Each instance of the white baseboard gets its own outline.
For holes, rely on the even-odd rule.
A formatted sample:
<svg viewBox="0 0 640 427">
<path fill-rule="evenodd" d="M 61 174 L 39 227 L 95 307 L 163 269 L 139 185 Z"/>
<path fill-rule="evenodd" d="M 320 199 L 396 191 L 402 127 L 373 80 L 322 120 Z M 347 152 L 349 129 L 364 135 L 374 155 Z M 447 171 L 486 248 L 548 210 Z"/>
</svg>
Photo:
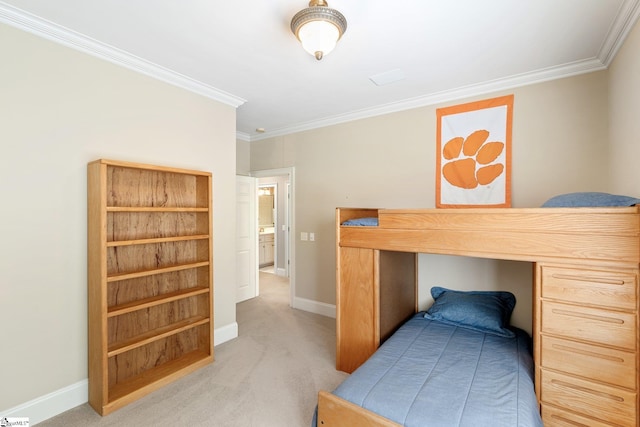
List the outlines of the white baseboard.
<svg viewBox="0 0 640 427">
<path fill-rule="evenodd" d="M 293 303 L 293 308 L 294 308 L 314 313 L 334 318 L 336 317 L 336 306 L 311 300 L 295 297 Z"/>
<path fill-rule="evenodd" d="M 238 326 L 237 322 L 233 322 L 233 323 L 220 328 L 216 328 L 214 332 L 214 347 L 225 342 L 229 341 L 238 337 Z"/>
<path fill-rule="evenodd" d="M 29 424 L 34 425 L 75 407 L 83 404 L 88 401 L 88 380 L 85 379 L 79 382 L 50 393 L 9 409 L 1 414 L 2 417 L 25 417 L 29 418 Z"/>
<path fill-rule="evenodd" d="M 34 425 L 53 417 L 66 411 L 88 402 L 88 380 L 86 379 L 79 382 L 50 393 L 9 409 L 0 413 L 0 417 L 24 417 L 29 418 L 29 424 Z M 214 330 L 214 346 L 231 340 L 238 337 L 238 326 L 236 321 L 231 324 Z"/>
</svg>

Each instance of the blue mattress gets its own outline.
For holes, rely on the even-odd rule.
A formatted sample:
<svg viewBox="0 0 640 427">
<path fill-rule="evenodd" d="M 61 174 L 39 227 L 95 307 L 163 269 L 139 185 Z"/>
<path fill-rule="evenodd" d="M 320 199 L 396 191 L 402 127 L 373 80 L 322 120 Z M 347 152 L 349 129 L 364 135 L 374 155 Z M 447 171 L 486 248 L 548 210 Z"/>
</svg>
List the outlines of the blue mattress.
<svg viewBox="0 0 640 427">
<path fill-rule="evenodd" d="M 335 390 L 334 394 L 407 427 L 446 426 L 493 426 L 518 427 L 542 426 L 534 389 L 530 337 L 523 330 L 516 330 L 515 338 L 506 338 L 445 324 L 424 318 L 424 313 L 418 313 L 385 342 L 367 362 L 360 367 Z"/>
</svg>

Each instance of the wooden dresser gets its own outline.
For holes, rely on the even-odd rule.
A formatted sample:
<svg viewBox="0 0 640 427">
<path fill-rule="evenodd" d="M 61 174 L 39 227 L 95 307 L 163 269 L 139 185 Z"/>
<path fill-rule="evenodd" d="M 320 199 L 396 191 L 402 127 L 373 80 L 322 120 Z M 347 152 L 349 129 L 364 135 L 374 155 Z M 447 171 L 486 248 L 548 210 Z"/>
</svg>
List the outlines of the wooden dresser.
<svg viewBox="0 0 640 427">
<path fill-rule="evenodd" d="M 536 387 L 542 415 L 545 425 L 588 426 L 638 426 L 638 270 L 617 268 L 590 268 L 539 263 L 536 267 L 535 292 L 535 317 Z"/>
<path fill-rule="evenodd" d="M 443 209 L 411 209 L 403 210 L 348 208 L 336 210 L 336 314 L 337 331 L 336 368 L 351 373 L 372 354 L 384 339 L 415 309 L 416 253 L 445 254 L 532 262 L 534 266 L 534 286 L 533 329 L 536 392 L 545 426 L 639 427 L 640 346 L 639 329 L 640 206 L 624 208 Z M 344 220 L 364 217 L 378 217 L 379 226 L 342 227 Z"/>
</svg>

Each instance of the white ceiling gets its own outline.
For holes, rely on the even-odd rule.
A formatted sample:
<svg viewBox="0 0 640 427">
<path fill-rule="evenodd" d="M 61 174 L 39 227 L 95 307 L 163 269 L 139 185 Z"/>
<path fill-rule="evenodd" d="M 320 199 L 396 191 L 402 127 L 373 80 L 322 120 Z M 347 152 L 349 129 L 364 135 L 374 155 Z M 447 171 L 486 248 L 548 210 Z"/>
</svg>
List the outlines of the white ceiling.
<svg viewBox="0 0 640 427">
<path fill-rule="evenodd" d="M 485 93 L 606 68 L 640 14 L 640 0 L 329 0 L 329 6 L 342 12 L 348 20 L 348 29 L 335 50 L 320 61 L 305 52 L 289 29 L 292 15 L 309 4 L 303 0 L 106 0 L 0 0 L 0 21 L 101 57 L 237 107 L 237 130 L 239 138 L 250 141 L 384 113 L 449 101 Z M 404 80 L 377 87 L 369 77 L 390 71 L 404 75 Z M 264 128 L 267 132 L 257 133 L 256 128 Z"/>
</svg>

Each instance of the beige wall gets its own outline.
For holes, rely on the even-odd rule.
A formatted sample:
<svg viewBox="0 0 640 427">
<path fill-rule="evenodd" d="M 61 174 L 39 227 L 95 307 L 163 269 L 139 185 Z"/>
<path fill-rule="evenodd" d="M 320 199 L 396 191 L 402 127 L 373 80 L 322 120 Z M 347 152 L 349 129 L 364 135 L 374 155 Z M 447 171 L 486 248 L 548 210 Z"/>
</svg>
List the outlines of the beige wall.
<svg viewBox="0 0 640 427">
<path fill-rule="evenodd" d="M 436 109 L 440 105 L 414 109 L 251 143 L 251 170 L 296 166 L 296 172 L 296 297 L 335 305 L 335 260 L 334 207 L 431 208 L 435 206 L 435 157 Z M 597 72 L 449 103 L 449 105 L 514 93 L 512 203 L 514 207 L 536 207 L 553 195 L 574 191 L 607 191 L 607 72 Z M 420 304 L 423 309 L 430 303 L 429 289 L 435 285 L 464 289 L 497 287 L 514 291 L 519 301 L 513 323 L 531 331 L 531 265 L 527 263 L 499 263 L 494 261 L 428 256 L 420 257 Z M 299 241 L 300 231 L 316 232 L 316 242 Z"/>
<path fill-rule="evenodd" d="M 0 148 L 0 174 L 2 186 L 0 281 L 0 321 L 1 365 L 0 412 L 85 380 L 87 376 L 86 203 L 86 163 L 97 158 L 109 158 L 211 171 L 214 176 L 214 207 L 215 317 L 216 329 L 235 324 L 235 252 L 227 249 L 235 244 L 235 178 L 235 108 L 222 104 L 7 26 L 0 23 Z"/>
<path fill-rule="evenodd" d="M 629 34 L 623 46 L 617 54 L 609 70 L 609 115 L 610 131 L 609 135 L 610 149 L 610 156 L 611 192 L 630 195 L 640 198 L 640 169 L 638 165 L 640 156 L 640 21 Z"/>
<path fill-rule="evenodd" d="M 250 143 L 246 141 L 236 140 L 236 175 L 242 175 L 247 176 L 251 174 L 250 159 Z"/>
</svg>

